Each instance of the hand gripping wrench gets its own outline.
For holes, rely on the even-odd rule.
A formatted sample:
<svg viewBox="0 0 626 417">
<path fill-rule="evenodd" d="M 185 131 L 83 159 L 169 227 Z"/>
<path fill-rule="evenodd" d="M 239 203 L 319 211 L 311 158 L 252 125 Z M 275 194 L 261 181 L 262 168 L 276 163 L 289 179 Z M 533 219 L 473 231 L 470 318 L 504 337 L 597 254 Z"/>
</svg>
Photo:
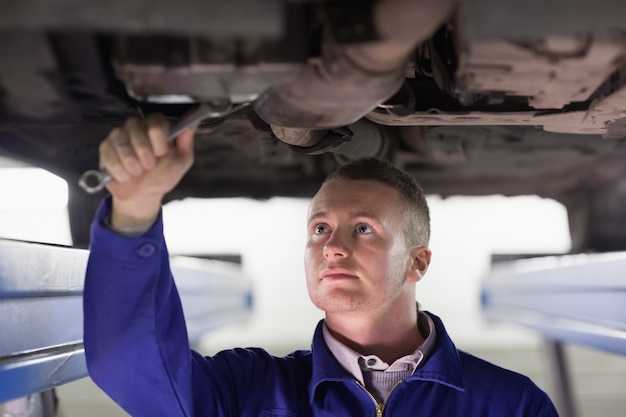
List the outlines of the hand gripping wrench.
<svg viewBox="0 0 626 417">
<path fill-rule="evenodd" d="M 202 104 L 196 109 L 191 112 L 178 121 L 171 129 L 166 140 L 172 141 L 184 131 L 199 124 L 203 120 L 209 118 L 218 118 L 227 116 L 237 111 L 251 103 L 243 103 L 235 106 L 231 105 L 224 109 L 217 110 L 213 107 L 207 104 Z M 112 176 L 105 169 L 100 170 L 89 170 L 83 173 L 79 181 L 79 185 L 88 193 L 92 194 L 101 190 L 112 180 Z"/>
</svg>

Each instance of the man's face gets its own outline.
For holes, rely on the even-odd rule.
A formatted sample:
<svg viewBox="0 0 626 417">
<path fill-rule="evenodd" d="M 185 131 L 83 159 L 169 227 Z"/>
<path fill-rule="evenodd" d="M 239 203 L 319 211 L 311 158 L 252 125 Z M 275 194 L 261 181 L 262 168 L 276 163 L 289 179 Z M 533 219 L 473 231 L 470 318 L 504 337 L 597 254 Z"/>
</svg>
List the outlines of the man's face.
<svg viewBox="0 0 626 417">
<path fill-rule="evenodd" d="M 408 247 L 403 232 L 404 222 L 401 197 L 398 191 L 391 187 L 375 181 L 338 179 L 324 184 L 311 203 L 308 222 L 308 239 L 305 251 L 305 270 L 309 295 L 315 305 L 327 313 L 381 311 L 393 309 L 393 304 L 408 298 L 409 302 L 415 303 L 414 287 L 407 277 L 414 262 L 414 250 Z"/>
</svg>

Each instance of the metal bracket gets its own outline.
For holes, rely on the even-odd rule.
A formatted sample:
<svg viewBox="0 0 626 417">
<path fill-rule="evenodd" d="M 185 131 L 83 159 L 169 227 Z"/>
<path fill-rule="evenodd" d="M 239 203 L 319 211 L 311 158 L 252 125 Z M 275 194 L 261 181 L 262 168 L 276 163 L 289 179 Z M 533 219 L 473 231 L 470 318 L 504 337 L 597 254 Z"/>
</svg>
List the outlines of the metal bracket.
<svg viewBox="0 0 626 417">
<path fill-rule="evenodd" d="M 330 131 L 318 142 L 312 146 L 304 147 L 293 145 L 287 145 L 294 151 L 310 155 L 316 155 L 329 152 L 335 149 L 345 142 L 351 140 L 353 133 L 348 126 L 328 130 Z"/>
</svg>

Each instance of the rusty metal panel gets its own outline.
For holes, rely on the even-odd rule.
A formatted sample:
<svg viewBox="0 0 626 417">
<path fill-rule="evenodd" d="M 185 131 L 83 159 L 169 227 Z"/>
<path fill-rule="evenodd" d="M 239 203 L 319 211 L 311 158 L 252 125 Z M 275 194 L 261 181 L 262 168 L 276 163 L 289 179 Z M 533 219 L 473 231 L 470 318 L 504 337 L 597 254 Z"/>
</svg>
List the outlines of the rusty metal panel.
<svg viewBox="0 0 626 417">
<path fill-rule="evenodd" d="M 551 34 L 567 35 L 600 31 L 608 29 L 624 29 L 626 25 L 626 3 L 621 0 L 465 0 L 460 2 L 462 8 L 461 17 L 464 29 L 464 35 L 469 42 L 490 39 L 536 39 Z"/>
<path fill-rule="evenodd" d="M 161 0 L 110 0 L 104 1 L 86 0 L 20 0 L 0 2 L 0 29 L 21 30 L 89 30 L 124 33 L 190 33 L 232 36 L 276 36 L 281 33 L 283 26 L 282 10 L 283 2 L 279 0 L 181 0 L 177 1 Z"/>
</svg>

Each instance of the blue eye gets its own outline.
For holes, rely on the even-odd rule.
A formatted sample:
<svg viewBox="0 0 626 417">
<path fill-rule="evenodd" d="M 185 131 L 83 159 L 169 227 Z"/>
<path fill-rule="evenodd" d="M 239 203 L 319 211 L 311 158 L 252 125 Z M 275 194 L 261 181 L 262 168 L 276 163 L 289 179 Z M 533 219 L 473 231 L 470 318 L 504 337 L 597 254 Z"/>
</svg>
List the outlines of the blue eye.
<svg viewBox="0 0 626 417">
<path fill-rule="evenodd" d="M 372 232 L 372 228 L 368 225 L 364 223 L 362 223 L 357 226 L 356 231 L 360 234 L 368 234 Z"/>
<path fill-rule="evenodd" d="M 328 226 L 325 224 L 319 224 L 314 227 L 314 233 L 317 234 L 322 234 L 328 231 Z"/>
</svg>

